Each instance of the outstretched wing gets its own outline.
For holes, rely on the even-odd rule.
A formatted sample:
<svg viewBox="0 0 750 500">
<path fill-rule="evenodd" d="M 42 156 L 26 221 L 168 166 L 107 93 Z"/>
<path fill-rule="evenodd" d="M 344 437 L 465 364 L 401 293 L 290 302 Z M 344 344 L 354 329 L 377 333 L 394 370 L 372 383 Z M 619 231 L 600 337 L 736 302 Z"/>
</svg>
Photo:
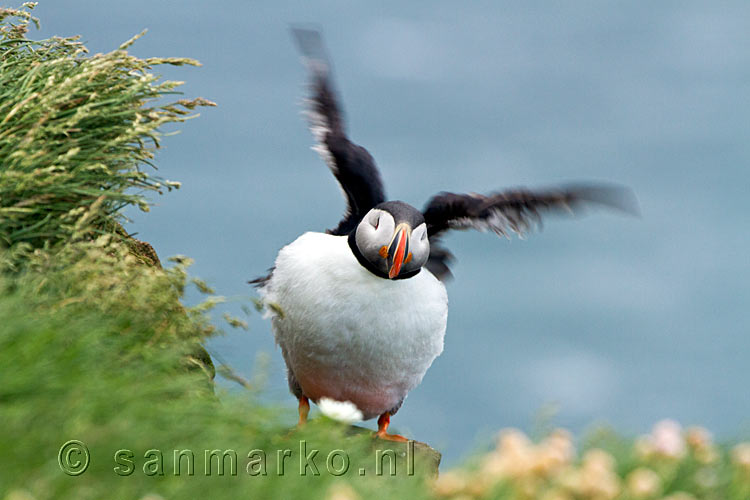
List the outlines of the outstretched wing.
<svg viewBox="0 0 750 500">
<path fill-rule="evenodd" d="M 423 211 L 432 248 L 434 240 L 438 245 L 438 251 L 431 254 L 427 266 L 440 279 L 451 276 L 447 265 L 452 256 L 444 247 L 439 246 L 439 237 L 448 229 L 477 229 L 483 231 L 491 231 L 508 238 L 512 232 L 522 236 L 536 226 L 541 226 L 541 214 L 558 212 L 575 214 L 587 207 L 598 205 L 633 214 L 638 214 L 638 204 L 632 190 L 619 186 L 595 184 L 582 184 L 535 191 L 524 189 L 517 189 L 485 195 L 475 194 L 459 194 L 443 192 L 430 199 Z"/>
<path fill-rule="evenodd" d="M 312 132 L 317 142 L 314 148 L 326 162 L 338 181 L 347 199 L 347 209 L 344 217 L 336 228 L 327 232 L 336 235 L 344 235 L 349 233 L 369 210 L 386 199 L 382 181 L 372 156 L 362 147 L 351 142 L 347 137 L 344 128 L 342 114 L 332 82 L 331 69 L 319 31 L 294 28 L 293 33 L 303 57 L 304 62 L 311 74 L 311 96 L 307 101 L 308 105 L 307 114 Z"/>
</svg>

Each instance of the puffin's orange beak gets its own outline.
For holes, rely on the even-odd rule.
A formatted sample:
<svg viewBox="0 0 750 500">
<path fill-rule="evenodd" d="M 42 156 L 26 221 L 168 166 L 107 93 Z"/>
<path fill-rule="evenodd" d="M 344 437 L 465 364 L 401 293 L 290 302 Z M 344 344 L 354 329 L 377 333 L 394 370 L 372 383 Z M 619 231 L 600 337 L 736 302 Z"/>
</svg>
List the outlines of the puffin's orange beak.
<svg viewBox="0 0 750 500">
<path fill-rule="evenodd" d="M 392 262 L 389 269 L 389 278 L 393 279 L 397 277 L 408 254 L 409 244 L 411 229 L 407 224 L 400 224 L 396 229 L 394 237 L 388 250 L 388 256 L 392 258 Z"/>
</svg>

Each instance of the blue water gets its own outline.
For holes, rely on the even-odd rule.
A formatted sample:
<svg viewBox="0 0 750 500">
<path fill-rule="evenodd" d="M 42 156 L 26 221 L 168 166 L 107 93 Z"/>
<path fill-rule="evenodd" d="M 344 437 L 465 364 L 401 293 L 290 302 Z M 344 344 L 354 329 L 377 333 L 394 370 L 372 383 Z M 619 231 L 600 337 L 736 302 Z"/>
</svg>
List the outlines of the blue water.
<svg viewBox="0 0 750 500">
<path fill-rule="evenodd" d="M 548 2 L 456 2 L 351 4 L 344 2 L 221 2 L 209 10 L 198 1 L 44 1 L 37 11 L 43 22 L 41 36 L 82 34 L 92 52 L 109 51 L 145 27 L 151 31 L 131 49 L 139 56 L 192 56 L 202 61 L 203 68 L 159 69 L 166 77 L 186 81 L 185 94 L 213 99 L 220 105 L 181 127 L 181 134 L 166 139 L 157 160 L 162 177 L 183 182 L 182 190 L 156 199 L 151 214 L 134 213 L 129 229 L 153 244 L 161 255 L 186 254 L 197 260 L 192 273 L 208 280 L 221 295 L 250 297 L 252 290 L 244 283 L 269 268 L 278 249 L 305 231 L 334 227 L 344 207 L 335 181 L 315 153 L 299 107 L 306 78 L 287 30 L 290 22 L 315 22 L 326 34 L 353 139 L 369 149 L 381 167 L 389 196 L 419 206 L 439 190 L 484 191 L 515 185 L 534 186 L 579 179 L 610 180 L 631 186 L 641 199 L 642 219 L 596 213 L 578 220 L 548 219 L 544 231 L 523 240 L 504 241 L 487 234 L 457 233 L 446 240 L 458 259 L 449 289 L 450 309 L 446 349 L 394 419 L 395 427 L 442 450 L 450 464 L 502 426 L 532 427 L 538 413 L 553 411 L 553 422 L 578 431 L 603 420 L 626 432 L 643 432 L 663 416 L 705 425 L 723 437 L 746 432 L 750 421 L 750 292 L 750 201 L 750 29 L 750 4 L 743 2 L 632 2 L 606 5 L 593 1 L 554 6 Z M 291 423 L 295 412 L 285 384 L 282 359 L 272 340 L 269 324 L 254 315 L 248 332 L 234 331 L 212 341 L 209 348 L 249 378 L 258 367 L 257 353 L 270 354 L 266 398 L 288 403 Z M 224 308 L 238 314 L 240 301 Z"/>
</svg>

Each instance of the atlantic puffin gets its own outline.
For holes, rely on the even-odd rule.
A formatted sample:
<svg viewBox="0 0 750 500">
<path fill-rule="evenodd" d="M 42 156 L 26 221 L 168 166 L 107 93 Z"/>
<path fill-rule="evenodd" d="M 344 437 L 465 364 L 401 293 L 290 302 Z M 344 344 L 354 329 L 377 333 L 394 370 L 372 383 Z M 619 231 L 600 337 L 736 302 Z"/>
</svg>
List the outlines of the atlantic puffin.
<svg viewBox="0 0 750 500">
<path fill-rule="evenodd" d="M 331 66 L 318 31 L 294 28 L 292 32 L 311 77 L 310 95 L 306 112 L 316 144 L 313 148 L 322 156 L 343 190 L 348 205 L 344 216 L 335 228 L 322 232 L 306 232 L 280 250 L 269 275 L 252 281 L 259 289 L 261 300 L 272 319 L 272 328 L 286 364 L 289 389 L 299 402 L 299 424 L 306 422 L 310 401 L 317 402 L 324 398 L 354 404 L 364 420 L 379 417 L 376 437 L 403 442 L 403 436 L 387 433 L 390 417 L 398 411 L 408 393 L 419 384 L 432 362 L 442 352 L 448 312 L 448 299 L 444 283 L 451 275 L 448 265 L 453 256 L 439 241 L 446 230 L 475 228 L 508 237 L 512 233 L 522 235 L 540 223 L 543 212 L 570 212 L 588 205 L 601 205 L 630 212 L 635 211 L 632 191 L 615 185 L 581 184 L 541 190 L 513 189 L 485 195 L 442 192 L 430 199 L 422 210 L 402 201 L 388 200 L 376 163 L 366 149 L 348 140 L 340 106 L 332 81 Z"/>
</svg>

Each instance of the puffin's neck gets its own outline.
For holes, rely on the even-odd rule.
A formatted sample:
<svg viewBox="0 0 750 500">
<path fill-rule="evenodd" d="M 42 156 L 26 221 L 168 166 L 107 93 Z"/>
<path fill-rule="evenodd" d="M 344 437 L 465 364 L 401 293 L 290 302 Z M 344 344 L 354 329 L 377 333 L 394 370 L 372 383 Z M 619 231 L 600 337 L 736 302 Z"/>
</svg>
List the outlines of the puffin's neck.
<svg viewBox="0 0 750 500">
<path fill-rule="evenodd" d="M 348 240 L 349 247 L 359 263 L 366 269 L 374 275 L 387 280 L 391 280 L 388 275 L 377 268 L 369 261 L 364 256 L 357 247 L 355 238 L 356 228 L 349 233 Z M 392 280 L 398 280 L 410 278 L 416 275 L 421 271 L 421 267 L 411 272 L 400 274 Z"/>
</svg>

